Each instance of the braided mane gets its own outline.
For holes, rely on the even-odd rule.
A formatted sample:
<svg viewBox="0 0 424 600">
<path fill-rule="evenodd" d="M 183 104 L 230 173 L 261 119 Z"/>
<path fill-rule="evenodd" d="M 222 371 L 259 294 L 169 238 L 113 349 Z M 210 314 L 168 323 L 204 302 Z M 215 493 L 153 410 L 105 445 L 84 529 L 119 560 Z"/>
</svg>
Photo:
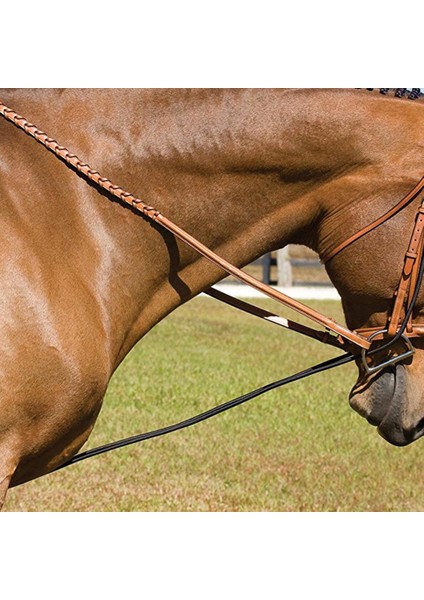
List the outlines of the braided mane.
<svg viewBox="0 0 424 600">
<path fill-rule="evenodd" d="M 399 98 L 403 97 L 407 97 L 408 99 L 415 100 L 420 98 L 424 96 L 424 94 L 421 90 L 421 88 L 365 88 L 369 91 L 372 91 L 378 89 L 381 94 L 386 95 L 394 93 L 394 96 Z"/>
</svg>

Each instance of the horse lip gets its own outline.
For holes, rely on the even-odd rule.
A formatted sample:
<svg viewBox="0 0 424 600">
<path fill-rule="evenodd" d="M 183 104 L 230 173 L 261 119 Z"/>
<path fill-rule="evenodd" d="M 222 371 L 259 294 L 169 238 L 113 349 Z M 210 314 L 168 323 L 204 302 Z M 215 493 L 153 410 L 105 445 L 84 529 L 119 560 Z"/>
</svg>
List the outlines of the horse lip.
<svg viewBox="0 0 424 600">
<path fill-rule="evenodd" d="M 406 375 L 406 370 L 404 365 L 399 364 L 396 367 L 394 378 L 394 389 L 392 398 L 387 411 L 383 419 L 377 425 L 377 431 L 384 439 L 393 445 L 401 447 L 409 444 L 416 440 L 424 434 L 424 421 L 423 421 L 415 427 L 408 429 L 402 426 L 402 417 L 403 405 L 402 401 L 405 393 Z"/>
<path fill-rule="evenodd" d="M 405 429 L 402 425 L 403 399 L 404 399 L 406 383 L 406 367 L 400 363 L 383 371 L 377 376 L 371 380 L 362 383 L 355 389 L 355 393 L 361 394 L 372 387 L 374 391 L 374 399 L 371 411 L 362 411 L 362 414 L 371 425 L 376 427 L 379 434 L 388 442 L 396 446 L 405 446 L 413 442 L 424 434 L 424 418 L 421 426 L 414 427 L 410 429 Z"/>
<path fill-rule="evenodd" d="M 369 424 L 378 428 L 380 424 L 383 421 L 379 418 L 372 417 L 374 416 L 372 415 L 368 415 L 366 418 L 366 419 Z"/>
<path fill-rule="evenodd" d="M 380 425 L 385 421 L 391 417 L 400 416 L 402 399 L 404 395 L 405 391 L 405 369 L 403 365 L 397 364 L 393 370 L 394 384 L 391 400 L 388 405 L 388 409 Z"/>
<path fill-rule="evenodd" d="M 378 427 L 377 431 L 382 438 L 386 441 L 395 446 L 399 447 L 403 447 L 411 443 L 421 436 L 413 436 L 415 435 L 408 436 L 404 434 L 401 430 L 397 431 L 391 430 L 387 434 L 384 430 L 384 428 Z"/>
<path fill-rule="evenodd" d="M 391 405 L 396 391 L 396 369 L 391 367 L 364 379 L 354 386 L 350 396 L 350 405 L 373 426 L 378 427 L 383 421 L 391 409 Z M 360 403 L 355 402 L 355 396 L 361 397 L 362 394 L 367 393 L 367 390 L 373 394 L 374 398 L 371 410 L 367 410 L 365 406 Z"/>
</svg>

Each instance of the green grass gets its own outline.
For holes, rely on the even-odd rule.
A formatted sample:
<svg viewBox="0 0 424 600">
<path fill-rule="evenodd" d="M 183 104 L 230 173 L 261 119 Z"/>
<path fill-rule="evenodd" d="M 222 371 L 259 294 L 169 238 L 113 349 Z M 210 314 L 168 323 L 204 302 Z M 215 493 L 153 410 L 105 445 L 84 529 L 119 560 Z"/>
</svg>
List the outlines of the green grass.
<svg viewBox="0 0 424 600">
<path fill-rule="evenodd" d="M 5 507 L 5 511 L 421 511 L 424 507 L 424 453 L 421 441 L 406 448 L 394 448 L 379 437 L 375 430 L 349 408 L 347 397 L 356 375 L 356 369 L 352 364 L 287 386 L 192 428 L 105 455 L 10 490 Z M 243 314 L 207 298 L 200 298 L 179 309 L 153 330 L 130 354 L 114 376 L 88 447 L 174 422 L 337 354 L 334 350 Z M 310 302 L 311 306 L 342 321 L 341 309 L 337 302 Z M 262 306 L 275 311 L 275 304 L 263 300 Z"/>
</svg>

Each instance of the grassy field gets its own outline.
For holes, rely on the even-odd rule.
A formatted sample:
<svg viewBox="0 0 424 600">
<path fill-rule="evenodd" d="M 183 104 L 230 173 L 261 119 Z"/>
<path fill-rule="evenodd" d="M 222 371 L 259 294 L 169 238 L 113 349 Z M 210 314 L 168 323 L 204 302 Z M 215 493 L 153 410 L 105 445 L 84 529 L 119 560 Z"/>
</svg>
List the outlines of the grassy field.
<svg viewBox="0 0 424 600">
<path fill-rule="evenodd" d="M 421 441 L 403 449 L 390 446 L 379 437 L 375 430 L 351 410 L 347 403 L 348 392 L 355 379 L 355 366 L 348 365 L 287 386 L 192 428 L 97 458 L 10 490 L 5 507 L 5 511 L 420 511 L 424 509 L 424 449 Z M 153 330 L 129 355 L 112 380 L 100 417 L 87 447 L 165 425 L 192 415 L 263 384 L 335 355 L 336 351 L 241 314 L 208 298 L 200 298 L 179 309 Z M 341 320 L 340 305 L 335 302 L 310 302 L 313 307 Z M 262 306 L 275 310 L 274 303 L 263 301 Z"/>
</svg>

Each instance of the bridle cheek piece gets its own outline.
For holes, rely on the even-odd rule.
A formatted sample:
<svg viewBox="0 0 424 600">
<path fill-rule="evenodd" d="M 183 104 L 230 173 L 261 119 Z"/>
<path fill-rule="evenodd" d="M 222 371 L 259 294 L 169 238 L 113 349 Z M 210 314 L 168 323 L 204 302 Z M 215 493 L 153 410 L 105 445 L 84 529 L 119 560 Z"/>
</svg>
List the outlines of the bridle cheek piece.
<svg viewBox="0 0 424 600">
<path fill-rule="evenodd" d="M 289 320 L 212 288 L 207 289 L 205 293 L 214 298 L 269 322 L 346 351 L 344 355 L 329 360 L 291 376 L 267 385 L 179 423 L 164 428 L 134 436 L 81 453 L 60 466 L 59 469 L 99 454 L 187 427 L 241 404 L 270 390 L 319 372 L 324 371 L 360 358 L 367 374 L 371 374 L 411 357 L 416 352 L 409 338 L 424 335 L 424 325 L 412 323 L 412 315 L 423 277 L 424 265 L 423 257 L 424 197 L 418 209 L 413 231 L 405 256 L 401 279 L 396 291 L 393 309 L 384 328 L 367 328 L 351 330 L 298 301 L 263 283 L 228 262 L 163 215 L 156 209 L 112 182 L 35 126 L 0 101 L 0 115 L 30 136 L 87 179 L 122 202 L 129 205 L 147 218 L 169 231 L 212 263 L 239 280 L 324 327 L 323 331 Z M 385 222 L 422 194 L 424 187 L 424 176 L 415 187 L 394 207 L 377 219 L 322 256 L 323 262 L 328 262 L 348 246 Z M 375 354 L 391 349 L 399 339 L 405 344 L 405 351 L 376 364 L 371 363 Z M 378 340 L 387 341 L 382 346 L 371 348 L 372 343 Z"/>
</svg>

